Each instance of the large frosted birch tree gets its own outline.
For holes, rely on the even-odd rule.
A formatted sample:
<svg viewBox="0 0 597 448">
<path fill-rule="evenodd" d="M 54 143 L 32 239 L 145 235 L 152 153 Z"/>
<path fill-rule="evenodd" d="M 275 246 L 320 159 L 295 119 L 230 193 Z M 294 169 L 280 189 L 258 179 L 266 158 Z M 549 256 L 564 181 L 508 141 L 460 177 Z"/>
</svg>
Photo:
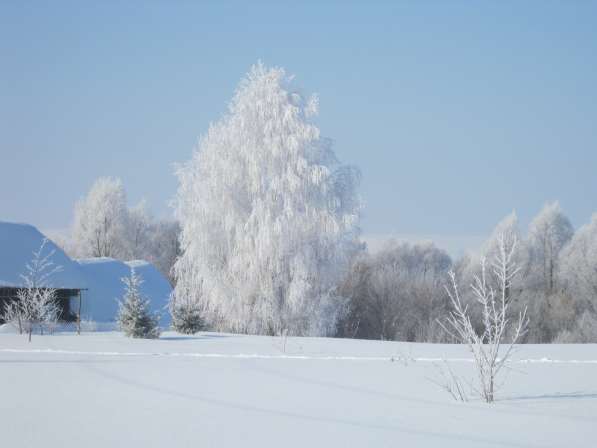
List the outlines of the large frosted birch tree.
<svg viewBox="0 0 597 448">
<path fill-rule="evenodd" d="M 177 283 L 174 299 L 195 300 L 212 326 L 224 330 L 268 334 L 283 332 L 299 335 L 324 335 L 334 331 L 337 320 L 345 307 L 345 301 L 337 294 L 336 286 L 348 267 L 349 260 L 356 247 L 358 232 L 359 201 L 355 192 L 359 176 L 355 168 L 340 164 L 332 149 L 331 141 L 322 137 L 313 120 L 319 110 L 317 96 L 306 97 L 294 87 L 292 78 L 281 68 L 269 68 L 258 62 L 241 82 L 225 116 L 212 125 L 200 141 L 192 159 L 178 169 L 179 187 L 176 199 L 176 213 L 182 227 L 181 240 L 182 255 L 174 266 Z"/>
</svg>

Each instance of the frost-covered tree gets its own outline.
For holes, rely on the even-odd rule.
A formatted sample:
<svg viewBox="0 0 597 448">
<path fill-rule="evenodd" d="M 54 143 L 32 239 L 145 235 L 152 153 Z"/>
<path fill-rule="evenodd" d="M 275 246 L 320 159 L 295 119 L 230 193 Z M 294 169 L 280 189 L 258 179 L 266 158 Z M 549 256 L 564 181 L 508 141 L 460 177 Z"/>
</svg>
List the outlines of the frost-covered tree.
<svg viewBox="0 0 597 448">
<path fill-rule="evenodd" d="M 23 325 L 23 315 L 22 310 L 20 304 L 18 300 L 12 300 L 4 303 L 4 308 L 0 312 L 0 320 L 13 326 L 17 330 L 19 334 L 23 334 L 24 330 Z"/>
<path fill-rule="evenodd" d="M 417 341 L 436 341 L 443 336 L 435 320 L 441 316 L 447 304 L 446 295 L 438 292 L 452 263 L 448 253 L 427 242 L 414 244 L 400 243 L 390 240 L 375 254 L 360 257 L 355 263 L 342 285 L 342 293 L 350 299 L 349 313 L 342 323 L 340 335 L 353 337 L 375 339 Z"/>
<path fill-rule="evenodd" d="M 201 305 L 198 300 L 191 295 L 179 296 L 172 294 L 169 304 L 169 309 L 172 321 L 171 324 L 172 328 L 176 331 L 183 334 L 194 334 L 206 328 L 206 324 L 203 315 L 203 311 Z"/>
<path fill-rule="evenodd" d="M 543 291 L 547 294 L 555 292 L 560 252 L 573 235 L 574 231 L 569 219 L 564 215 L 557 201 L 545 205 L 539 214 L 534 218 L 529 227 L 529 233 L 527 241 L 528 260 L 525 275 L 527 285 Z"/>
<path fill-rule="evenodd" d="M 563 284 L 565 294 L 570 298 L 569 309 L 573 309 L 575 313 L 575 323 L 567 327 L 562 325 L 559 326 L 560 332 L 558 336 L 558 342 L 597 342 L 597 212 L 589 223 L 579 228 L 571 240 L 560 253 L 560 268 L 559 277 Z"/>
<path fill-rule="evenodd" d="M 514 211 L 504 217 L 494 228 L 489 238 L 485 243 L 482 250 L 483 256 L 487 259 L 494 259 L 500 255 L 503 244 L 508 252 L 513 246 L 517 244 L 520 239 L 520 233 L 518 223 L 518 218 L 516 212 Z M 515 251 L 513 256 L 517 255 L 519 251 Z"/>
<path fill-rule="evenodd" d="M 56 289 L 49 287 L 38 287 L 33 289 L 27 288 L 22 288 L 17 291 L 17 295 L 19 304 L 19 319 L 22 325 L 23 331 L 27 333 L 29 342 L 31 341 L 32 333 L 37 326 L 42 334 L 44 326 L 52 326 L 58 319 L 60 313 L 60 309 L 57 303 Z"/>
<path fill-rule="evenodd" d="M 149 245 L 149 253 L 142 258 L 152 262 L 170 281 L 174 286 L 175 282 L 173 267 L 176 260 L 181 253 L 179 239 L 181 230 L 178 221 L 164 219 L 155 222 L 150 226 Z"/>
<path fill-rule="evenodd" d="M 466 260 L 465 265 L 460 267 L 466 283 L 471 284 L 478 271 L 478 267 L 482 259 L 493 260 L 500 252 L 500 246 L 503 241 L 509 248 L 516 242 L 520 241 L 520 234 L 517 213 L 513 211 L 497 223 L 489 237 L 483 244 L 479 252 L 470 255 Z M 520 263 L 520 248 L 513 254 L 518 259 L 513 261 Z"/>
<path fill-rule="evenodd" d="M 499 221 L 488 238 L 478 251 L 469 254 L 458 261 L 453 269 L 459 283 L 465 285 L 473 285 L 479 272 L 479 266 L 483 260 L 494 260 L 500 253 L 502 243 L 506 246 L 506 250 L 510 250 L 516 242 L 517 250 L 513 252 L 513 263 L 520 267 L 524 258 L 524 247 L 521 251 L 519 224 L 516 212 L 514 210 Z M 465 287 L 460 293 L 464 305 L 468 307 L 472 325 L 478 331 L 483 331 L 483 318 L 481 308 L 475 306 L 478 300 L 474 290 Z M 517 291 L 515 295 L 518 299 L 522 288 L 520 276 L 515 276 L 505 294 L 509 297 L 513 290 Z M 491 276 L 487 278 L 491 285 L 496 290 L 498 286 L 495 277 Z M 521 304 L 514 304 L 515 307 Z"/>
<path fill-rule="evenodd" d="M 583 304 L 583 308 L 593 312 L 597 313 L 597 213 L 592 216 L 591 222 L 578 229 L 574 236 L 562 251 L 560 255 L 560 276 L 564 282 L 567 290 Z"/>
<path fill-rule="evenodd" d="M 39 328 L 43 333 L 43 327 L 55 323 L 59 317 L 60 309 L 57 302 L 56 289 L 51 286 L 51 277 L 62 269 L 61 266 L 55 266 L 52 260 L 55 251 L 46 252 L 47 239 L 44 239 L 38 250 L 34 251 L 32 259 L 25 267 L 25 273 L 21 275 L 23 287 L 17 290 L 17 301 L 6 303 L 3 312 L 2 319 L 12 324 L 18 328 L 20 333 L 26 333 L 30 342 L 34 328 Z"/>
<path fill-rule="evenodd" d="M 467 345 L 472 355 L 477 378 L 476 390 L 486 402 L 493 402 L 498 376 L 510 358 L 514 346 L 526 332 L 528 321 L 525 308 L 520 312 L 515 320 L 512 319 L 510 308 L 512 297 L 508 295 L 511 290 L 512 280 L 519 271 L 514 261 L 517 243 L 516 239 L 511 240 L 505 235 L 498 238 L 498 253 L 489 265 L 484 257 L 480 262 L 481 273 L 475 276 L 471 289 L 481 310 L 483 328 L 479 332 L 474 326 L 471 319 L 469 308 L 462 300 L 455 272 L 450 273 L 450 286 L 446 288 L 451 301 L 452 308 L 444 324 L 445 329 L 455 340 Z M 498 284 L 497 288 L 492 287 L 493 282 Z"/>
<path fill-rule="evenodd" d="M 461 260 L 455 269 L 459 282 L 464 285 L 473 283 L 481 259 L 494 259 L 499 252 L 500 242 L 503 236 L 507 246 L 511 246 L 513 241 L 521 241 L 514 255 L 514 263 L 520 267 L 520 272 L 512 281 L 506 295 L 513 295 L 515 299 L 511 305 L 511 311 L 522 311 L 527 308 L 530 324 L 525 336 L 527 342 L 550 342 L 560 329 L 573 319 L 567 309 L 569 298 L 557 285 L 559 253 L 572 234 L 572 229 L 569 221 L 562 213 L 558 203 L 551 203 L 546 206 L 530 225 L 528 238 L 522 241 L 518 227 L 518 221 L 514 212 L 503 219 L 496 227 L 489 238 L 478 253 Z M 463 289 L 461 296 L 464 303 L 469 306 L 469 312 L 474 328 L 479 331 L 483 329 L 481 310 L 477 307 L 471 306 L 477 301 L 474 291 Z M 492 288 L 497 288 L 498 284 L 492 284 Z M 490 282 L 496 280 L 489 278 Z"/>
<path fill-rule="evenodd" d="M 151 250 L 151 235 L 154 225 L 154 221 L 147 208 L 146 200 L 142 200 L 139 204 L 131 208 L 127 209 L 124 229 L 123 248 L 126 258 L 131 259 L 145 259 Z"/>
<path fill-rule="evenodd" d="M 124 255 L 124 238 L 127 221 L 127 212 L 126 195 L 122 182 L 118 179 L 104 177 L 97 180 L 87 195 L 76 204 L 72 237 L 73 251 L 79 256 L 86 257 L 111 257 L 118 258 Z"/>
<path fill-rule="evenodd" d="M 527 337 L 528 342 L 541 343 L 551 342 L 561 330 L 569 328 L 573 320 L 574 308 L 571 302 L 571 298 L 559 283 L 561 251 L 573 235 L 573 229 L 568 219 L 562 212 L 558 203 L 554 202 L 546 205 L 530 224 L 528 237 L 525 243 L 525 254 L 521 278 L 522 287 L 521 300 L 528 308 L 531 322 Z"/>
<path fill-rule="evenodd" d="M 597 343 L 597 314 L 587 310 L 582 313 L 582 314 L 576 323 L 569 329 L 564 329 L 559 333 L 554 342 L 559 343 Z"/>
<path fill-rule="evenodd" d="M 142 278 L 136 273 L 134 268 L 131 268 L 130 275 L 121 279 L 125 286 L 125 294 L 119 302 L 119 308 L 117 318 L 118 326 L 127 336 L 137 338 L 158 338 L 160 334 L 159 321 L 159 315 L 151 313 L 149 300 L 144 297 L 140 291 L 140 287 L 143 282 Z"/>
<path fill-rule="evenodd" d="M 128 207 L 126 191 L 120 179 L 100 178 L 95 183 L 87 195 L 75 207 L 74 225 L 70 236 L 54 235 L 52 239 L 70 255 L 76 257 L 90 257 L 107 256 L 124 261 L 135 259 L 142 259 L 150 262 L 173 282 L 174 277 L 172 270 L 175 260 L 180 253 L 178 239 L 180 232 L 180 225 L 174 220 L 158 220 L 152 216 L 144 199 L 134 207 Z"/>
<path fill-rule="evenodd" d="M 202 302 L 209 323 L 216 328 L 242 332 L 275 334 L 280 328 L 296 335 L 320 335 L 334 333 L 336 323 L 344 308 L 345 300 L 338 296 L 336 286 L 348 267 L 358 233 L 359 201 L 355 193 L 359 175 L 355 169 L 340 164 L 334 154 L 330 140 L 323 138 L 313 120 L 319 107 L 316 96 L 306 97 L 293 86 L 292 79 L 280 68 L 268 68 L 258 62 L 241 82 L 225 116 L 210 127 L 192 158 L 178 170 L 179 187 L 176 199 L 176 214 L 182 225 L 181 244 L 183 254 L 175 264 L 176 294 L 189 294 Z"/>
</svg>

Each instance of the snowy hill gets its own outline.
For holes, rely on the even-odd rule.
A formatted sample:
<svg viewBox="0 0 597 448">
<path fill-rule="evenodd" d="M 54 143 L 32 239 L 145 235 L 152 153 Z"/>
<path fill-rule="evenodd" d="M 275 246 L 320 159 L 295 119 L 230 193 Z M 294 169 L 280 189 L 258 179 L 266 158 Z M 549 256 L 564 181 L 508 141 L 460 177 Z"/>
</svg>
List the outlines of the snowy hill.
<svg viewBox="0 0 597 448">
<path fill-rule="evenodd" d="M 122 262 L 111 258 L 104 257 L 77 260 L 90 288 L 83 293 L 82 317 L 89 317 L 98 322 L 109 322 L 114 321 L 118 308 L 118 300 L 122 298 L 124 291 L 124 285 L 120 279 L 128 276 L 132 267 L 142 278 L 141 293 L 150 300 L 152 310 L 161 314 L 160 324 L 166 327 L 169 323 L 169 315 L 165 308 L 172 290 L 170 284 L 158 270 L 150 263 L 138 260 L 127 262 Z"/>
<path fill-rule="evenodd" d="M 496 402 L 490 405 L 477 401 L 458 403 L 431 381 L 438 380 L 436 365 L 440 359 L 447 358 L 456 372 L 472 376 L 470 357 L 463 346 L 316 338 L 288 338 L 285 353 L 280 338 L 210 333 L 187 337 L 168 332 L 158 340 L 126 339 L 119 333 L 35 336 L 31 345 L 19 335 L 0 335 L 0 384 L 7 384 L 0 401 L 1 439 L 8 446 L 80 447 L 101 448 L 110 446 L 153 447 L 399 447 L 438 447 L 447 448 L 592 446 L 597 437 L 597 345 L 522 345 Z M 67 424 L 68 436 L 61 429 Z"/>
<path fill-rule="evenodd" d="M 26 264 L 30 262 L 34 251 L 38 250 L 43 241 L 45 236 L 34 227 L 27 224 L 0 222 L 0 286 L 9 286 L 16 287 L 23 286 L 21 276 L 24 272 Z M 49 286 L 57 288 L 78 289 L 87 287 L 87 283 L 78 264 L 72 260 L 57 246 L 52 242 L 48 240 L 44 254 L 48 254 L 54 250 L 52 260 L 56 266 L 62 266 L 62 270 L 51 277 Z"/>
</svg>

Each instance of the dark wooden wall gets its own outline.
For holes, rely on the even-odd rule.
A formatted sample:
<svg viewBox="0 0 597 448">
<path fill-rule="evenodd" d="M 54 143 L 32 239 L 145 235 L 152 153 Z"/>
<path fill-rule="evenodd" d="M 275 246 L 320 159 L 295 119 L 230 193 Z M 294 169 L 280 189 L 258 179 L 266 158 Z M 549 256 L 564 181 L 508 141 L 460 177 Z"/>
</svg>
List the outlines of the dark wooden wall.
<svg viewBox="0 0 597 448">
<path fill-rule="evenodd" d="M 70 302 L 72 297 L 77 297 L 79 293 L 79 289 L 56 289 L 57 296 L 57 300 L 61 309 L 59 320 L 69 322 L 73 322 L 77 320 L 76 309 L 70 310 Z M 5 304 L 18 299 L 17 292 L 19 288 L 7 287 L 0 287 L 0 311 L 3 311 Z M 0 317 L 0 323 L 4 323 L 2 319 Z"/>
</svg>

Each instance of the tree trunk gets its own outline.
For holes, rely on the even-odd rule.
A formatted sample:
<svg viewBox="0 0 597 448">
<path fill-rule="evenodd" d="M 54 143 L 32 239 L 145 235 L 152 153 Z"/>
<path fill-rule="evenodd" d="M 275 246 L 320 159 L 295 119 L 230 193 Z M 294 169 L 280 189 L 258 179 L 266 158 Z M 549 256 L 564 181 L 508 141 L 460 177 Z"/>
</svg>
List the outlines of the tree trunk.
<svg viewBox="0 0 597 448">
<path fill-rule="evenodd" d="M 493 373 L 491 373 L 489 388 L 489 394 L 488 392 L 487 402 L 489 403 L 493 402 L 494 392 L 494 380 Z"/>
<path fill-rule="evenodd" d="M 78 298 L 78 304 L 77 323 L 77 334 L 80 335 L 81 331 L 81 292 L 79 289 Z"/>
</svg>

